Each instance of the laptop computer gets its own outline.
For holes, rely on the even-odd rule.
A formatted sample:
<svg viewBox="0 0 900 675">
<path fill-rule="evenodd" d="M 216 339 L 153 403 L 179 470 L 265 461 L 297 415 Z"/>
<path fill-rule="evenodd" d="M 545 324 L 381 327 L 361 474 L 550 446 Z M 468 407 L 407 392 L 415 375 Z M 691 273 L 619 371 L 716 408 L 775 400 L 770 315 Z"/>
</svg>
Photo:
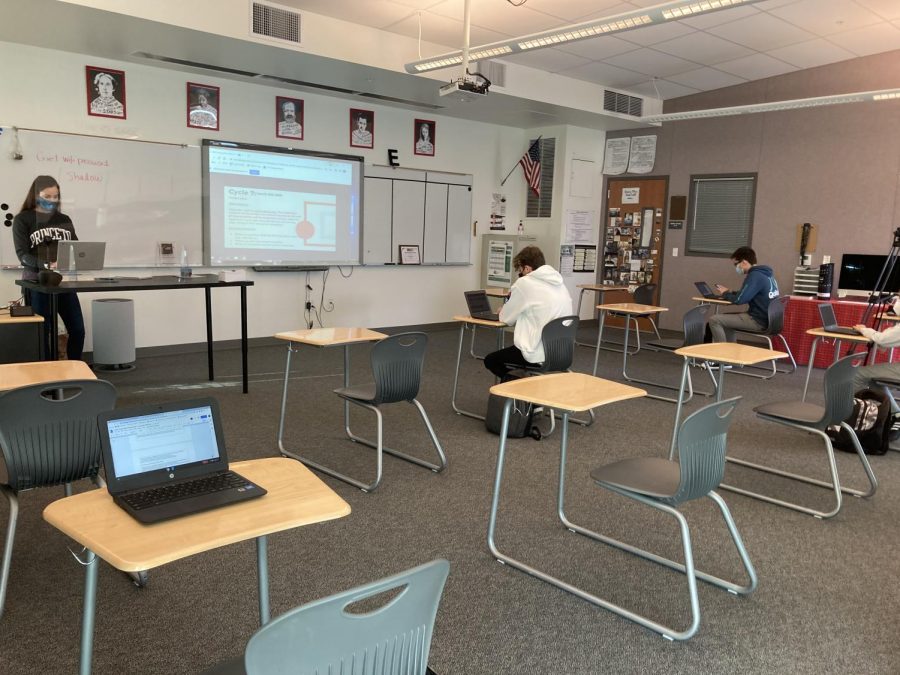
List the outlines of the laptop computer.
<svg viewBox="0 0 900 675">
<path fill-rule="evenodd" d="M 709 299 L 717 299 L 721 300 L 725 298 L 721 295 L 716 293 L 706 282 L 702 281 L 698 281 L 693 283 L 698 291 L 704 298 Z"/>
<path fill-rule="evenodd" d="M 848 335 L 860 335 L 859 331 L 851 327 L 843 327 L 838 325 L 836 319 L 833 307 L 830 303 L 818 304 L 818 309 L 822 323 L 823 330 L 833 333 Z"/>
<path fill-rule="evenodd" d="M 57 247 L 57 269 L 62 272 L 69 271 L 89 271 L 100 270 L 104 269 L 106 242 L 60 241 Z"/>
<path fill-rule="evenodd" d="M 109 411 L 98 416 L 102 453 L 108 490 L 116 504 L 142 523 L 153 523 L 263 496 L 266 490 L 229 470 L 218 405 L 214 398 L 206 398 Z"/>
<path fill-rule="evenodd" d="M 483 290 L 473 290 L 464 292 L 470 316 L 479 319 L 495 321 L 499 321 L 499 317 L 498 313 L 492 311 L 486 292 Z"/>
</svg>

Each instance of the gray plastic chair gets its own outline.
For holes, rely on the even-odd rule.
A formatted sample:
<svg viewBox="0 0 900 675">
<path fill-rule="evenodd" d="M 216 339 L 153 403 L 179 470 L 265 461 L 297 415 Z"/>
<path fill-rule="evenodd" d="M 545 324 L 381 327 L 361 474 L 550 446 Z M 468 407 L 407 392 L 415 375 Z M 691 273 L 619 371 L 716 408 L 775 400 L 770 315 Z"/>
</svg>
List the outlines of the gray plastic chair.
<svg viewBox="0 0 900 675">
<path fill-rule="evenodd" d="M 601 606 L 673 640 L 687 640 L 699 629 L 700 615 L 696 580 L 700 579 L 736 594 L 745 595 L 754 591 L 757 585 L 756 573 L 727 505 L 715 491 L 724 474 L 727 432 L 740 396 L 702 407 L 686 419 L 678 432 L 678 461 L 655 457 L 631 458 L 600 467 L 590 473 L 599 486 L 672 515 L 679 524 L 685 564 L 676 562 L 611 538 L 600 535 L 594 537 L 605 543 L 686 574 L 692 619 L 688 628 L 682 631 L 666 626 L 606 601 Z M 676 507 L 686 502 L 709 496 L 719 508 L 749 579 L 747 585 L 738 585 L 695 569 L 690 535 L 686 519 Z"/>
<path fill-rule="evenodd" d="M 789 370 L 778 370 L 775 361 L 771 362 L 771 371 L 766 374 L 748 372 L 756 366 L 750 366 L 740 369 L 733 369 L 733 373 L 761 379 L 769 379 L 779 373 L 790 374 L 796 370 L 797 365 L 791 350 L 782 333 L 783 329 L 785 309 L 791 296 L 780 296 L 768 304 L 768 327 L 762 331 L 755 331 L 735 329 L 736 334 L 760 337 L 766 341 L 769 349 L 774 349 L 772 338 L 777 337 L 781 342 L 791 361 L 791 366 Z"/>
<path fill-rule="evenodd" d="M 872 383 L 882 388 L 883 393 L 887 396 L 890 401 L 892 410 L 896 410 L 898 407 L 896 399 L 891 389 L 900 389 L 900 380 L 892 377 L 884 376 L 882 377 L 876 377 L 872 379 Z M 889 443 L 888 450 L 900 451 L 900 448 L 896 447 Z M 895 420 L 894 424 L 896 424 L 896 416 Z"/>
<path fill-rule="evenodd" d="M 371 365 L 375 382 L 333 390 L 337 395 L 346 400 L 374 412 L 377 420 L 377 440 L 374 442 L 353 434 L 348 425 L 345 431 L 351 440 L 376 449 L 377 470 L 375 480 L 369 484 L 363 482 L 316 463 L 304 460 L 309 466 L 356 486 L 367 492 L 377 488 L 382 478 L 383 456 L 385 452 L 436 472 L 442 471 L 447 463 L 443 450 L 424 409 L 416 398 L 419 391 L 427 339 L 427 334 L 420 332 L 400 333 L 383 339 L 374 345 L 371 355 Z M 435 464 L 383 446 L 383 421 L 380 406 L 406 400 L 417 408 L 439 458 L 439 463 Z"/>
<path fill-rule="evenodd" d="M 9 502 L 10 511 L 0 576 L 0 617 L 4 608 L 18 513 L 18 493 L 28 489 L 65 485 L 66 496 L 71 494 L 71 483 L 88 477 L 100 486 L 104 483 L 98 474 L 101 464 L 100 440 L 97 424 L 98 413 L 114 409 L 117 393 L 110 382 L 95 380 L 73 380 L 27 386 L 0 393 L 0 447 L 4 466 L 0 467 L 0 490 Z"/>
<path fill-rule="evenodd" d="M 287 612 L 261 628 L 250 638 L 243 657 L 206 671 L 205 675 L 320 675 L 341 673 L 367 675 L 423 675 L 428 672 L 427 665 L 437 610 L 449 571 L 449 561 L 439 559 L 399 574 L 308 603 Z M 347 610 L 350 606 L 395 590 L 400 591 L 385 604 L 375 609 L 360 612 Z"/>
<path fill-rule="evenodd" d="M 820 436 L 825 443 L 831 482 L 823 481 L 730 456 L 727 461 L 743 466 L 833 490 L 836 500 L 835 508 L 826 512 L 722 483 L 721 488 L 764 501 L 809 514 L 819 518 L 830 518 L 838 513 L 842 504 L 842 493 L 863 497 L 873 496 L 877 488 L 877 482 L 868 460 L 852 427 L 845 422 L 853 407 L 853 376 L 854 362 L 862 359 L 862 355 L 857 354 L 842 358 L 827 369 L 824 378 L 825 406 L 802 401 L 789 401 L 764 404 L 754 409 L 758 417 L 764 420 L 803 430 Z M 868 492 L 840 486 L 832 442 L 826 431 L 828 426 L 839 425 L 849 433 L 870 484 Z"/>
</svg>

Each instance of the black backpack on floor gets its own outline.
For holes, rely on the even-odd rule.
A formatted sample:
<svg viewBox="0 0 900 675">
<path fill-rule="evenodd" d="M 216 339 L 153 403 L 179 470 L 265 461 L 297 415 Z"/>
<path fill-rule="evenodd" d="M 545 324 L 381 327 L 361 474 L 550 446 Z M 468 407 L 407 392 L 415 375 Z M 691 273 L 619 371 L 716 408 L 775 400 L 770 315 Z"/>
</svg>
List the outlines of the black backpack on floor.
<svg viewBox="0 0 900 675">
<path fill-rule="evenodd" d="M 887 452 L 890 441 L 891 426 L 893 419 L 890 402 L 883 393 L 868 388 L 857 391 L 854 396 L 854 403 L 851 415 L 844 421 L 855 430 L 861 446 L 866 454 L 882 455 Z M 848 432 L 841 427 L 831 426 L 827 431 L 835 448 L 849 452 L 857 452 Z"/>
<path fill-rule="evenodd" d="M 533 404 L 517 400 L 513 401 L 507 434 L 507 438 L 519 438 L 530 436 L 537 440 L 541 439 L 541 431 L 533 424 L 534 410 Z M 496 435 L 500 435 L 504 406 L 507 398 L 490 394 L 485 419 L 486 430 Z"/>
</svg>

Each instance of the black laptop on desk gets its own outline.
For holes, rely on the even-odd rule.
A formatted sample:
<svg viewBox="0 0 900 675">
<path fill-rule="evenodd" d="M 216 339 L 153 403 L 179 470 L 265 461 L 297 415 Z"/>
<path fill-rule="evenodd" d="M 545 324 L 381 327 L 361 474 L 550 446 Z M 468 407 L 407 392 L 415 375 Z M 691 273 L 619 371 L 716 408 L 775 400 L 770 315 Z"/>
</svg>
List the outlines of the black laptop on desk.
<svg viewBox="0 0 900 675">
<path fill-rule="evenodd" d="M 153 523 L 263 496 L 266 490 L 229 470 L 218 405 L 213 398 L 206 398 L 103 412 L 98 418 L 107 487 L 116 504 L 142 523 Z"/>
<path fill-rule="evenodd" d="M 818 309 L 822 323 L 823 329 L 831 333 L 850 335 L 860 335 L 859 331 L 851 327 L 843 327 L 838 325 L 833 307 L 830 303 L 823 303 L 818 305 Z"/>
<path fill-rule="evenodd" d="M 710 299 L 725 300 L 724 296 L 716 293 L 713 290 L 705 281 L 698 281 L 693 283 L 703 298 Z"/>
<path fill-rule="evenodd" d="M 493 321 L 499 321 L 499 317 L 498 313 L 492 311 L 486 292 L 483 290 L 473 290 L 464 292 L 470 316 L 474 318 Z"/>
</svg>

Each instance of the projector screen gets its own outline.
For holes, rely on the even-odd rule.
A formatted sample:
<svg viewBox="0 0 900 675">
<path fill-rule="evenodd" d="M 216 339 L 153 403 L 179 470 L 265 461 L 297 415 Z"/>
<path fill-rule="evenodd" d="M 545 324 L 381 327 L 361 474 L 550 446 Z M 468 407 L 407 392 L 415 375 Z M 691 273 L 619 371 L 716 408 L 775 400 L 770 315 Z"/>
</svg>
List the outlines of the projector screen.
<svg viewBox="0 0 900 675">
<path fill-rule="evenodd" d="M 204 236 L 205 264 L 212 266 L 309 266 L 352 265 L 360 263 L 363 157 L 209 140 L 203 140 Z"/>
</svg>

